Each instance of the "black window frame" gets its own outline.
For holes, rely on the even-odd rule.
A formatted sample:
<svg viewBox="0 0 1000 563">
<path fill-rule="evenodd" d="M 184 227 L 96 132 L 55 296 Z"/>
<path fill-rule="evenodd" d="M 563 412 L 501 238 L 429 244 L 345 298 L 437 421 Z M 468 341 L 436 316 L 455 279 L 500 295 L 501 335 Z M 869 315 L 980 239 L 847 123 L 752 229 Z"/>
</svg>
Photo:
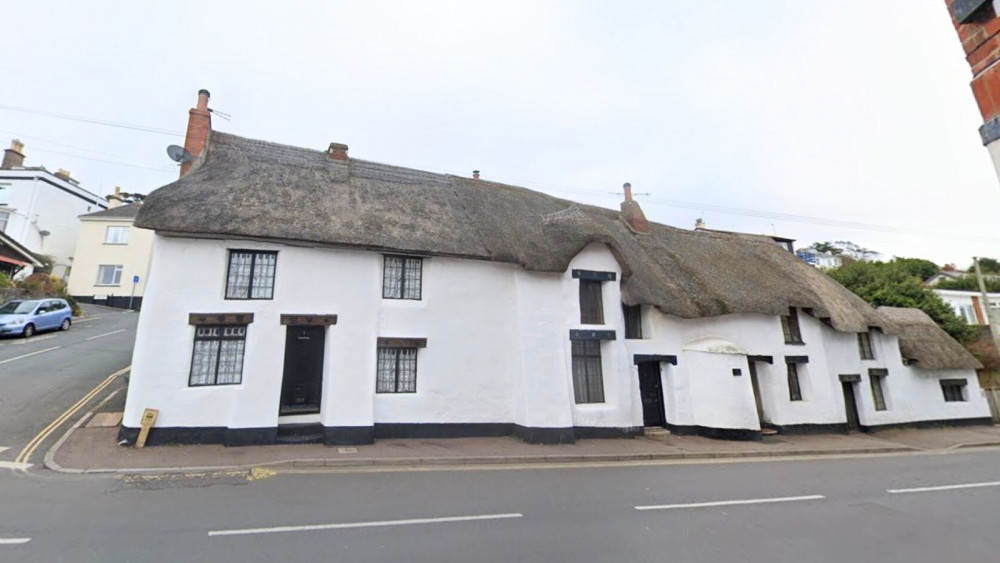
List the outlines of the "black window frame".
<svg viewBox="0 0 1000 563">
<path fill-rule="evenodd" d="M 871 332 L 869 331 L 857 333 L 857 339 L 859 355 L 860 359 L 865 360 L 871 360 L 875 359 L 874 353 L 871 341 Z"/>
<path fill-rule="evenodd" d="M 641 305 L 637 305 L 631 306 L 623 304 L 622 306 L 624 321 L 624 339 L 643 339 Z"/>
<path fill-rule="evenodd" d="M 869 373 L 870 385 L 873 400 L 874 410 L 877 411 L 884 411 L 888 410 L 885 398 L 884 383 L 886 375 L 880 374 Z"/>
<path fill-rule="evenodd" d="M 787 375 L 789 391 L 789 401 L 803 401 L 800 378 L 797 363 L 787 362 Z"/>
<path fill-rule="evenodd" d="M 604 325 L 603 286 L 603 282 L 599 280 L 587 279 L 580 278 L 579 286 L 580 322 L 585 325 Z"/>
<path fill-rule="evenodd" d="M 191 355 L 188 382 L 188 387 L 205 387 L 238 385 L 242 384 L 242 378 L 246 352 L 246 338 L 249 324 L 206 324 L 204 325 L 196 325 Z M 240 341 L 244 343 L 240 350 L 238 376 L 237 381 L 218 383 L 222 355 L 222 342 L 230 342 L 233 341 Z M 196 360 L 198 356 L 198 349 L 197 342 L 220 342 L 215 351 L 214 370 L 211 381 L 206 383 L 194 383 L 193 379 L 195 375 Z M 201 331 L 219 329 L 219 336 L 199 334 Z M 242 329 L 242 334 L 236 335 L 226 335 L 226 329 Z"/>
<path fill-rule="evenodd" d="M 783 335 L 786 344 L 800 345 L 804 343 L 801 333 L 801 329 L 798 316 L 798 310 L 794 307 L 789 307 L 789 314 L 780 316 Z"/>
<path fill-rule="evenodd" d="M 405 300 L 411 300 L 418 301 L 422 300 L 422 289 L 423 281 L 422 277 L 423 267 L 423 257 L 391 254 L 383 254 L 383 288 L 382 299 Z M 399 296 L 386 295 L 390 287 L 387 282 L 390 278 L 390 260 L 399 260 L 400 264 L 398 272 L 399 282 Z M 407 277 L 408 263 L 415 260 L 418 265 L 417 284 L 416 296 L 407 296 Z"/>
<path fill-rule="evenodd" d="M 408 347 L 378 347 L 376 361 L 376 394 L 413 394 L 417 392 L 418 363 L 419 348 L 406 346 Z M 402 361 L 404 352 L 408 354 L 412 352 L 412 382 L 405 382 L 406 387 L 401 390 L 401 375 Z M 392 356 L 392 381 L 393 385 L 392 389 L 380 388 L 380 384 L 388 378 L 382 376 L 383 360 L 383 354 Z M 412 383 L 412 389 L 408 384 Z M 406 358 L 407 362 L 411 358 Z"/>
<path fill-rule="evenodd" d="M 571 340 L 572 372 L 575 404 L 601 404 L 606 402 L 603 381 L 603 371 L 601 349 L 602 341 L 598 340 Z"/>
<path fill-rule="evenodd" d="M 940 384 L 945 402 L 967 402 L 968 400 L 965 390 L 967 384 L 967 380 L 941 380 Z M 957 392 L 957 396 L 953 393 Z"/>
<path fill-rule="evenodd" d="M 270 251 L 250 249 L 228 249 L 226 277 L 226 284 L 224 296 L 224 300 L 273 300 L 274 290 L 276 285 L 277 259 L 278 251 Z M 231 290 L 230 283 L 234 256 L 240 254 L 249 254 L 252 256 L 248 276 L 248 281 L 246 289 L 246 296 L 231 296 Z M 254 281 L 254 276 L 256 272 L 257 260 L 259 255 L 269 255 L 274 256 L 274 264 L 270 279 L 269 294 L 265 297 L 261 296 L 255 297 L 253 295 L 255 286 Z"/>
</svg>

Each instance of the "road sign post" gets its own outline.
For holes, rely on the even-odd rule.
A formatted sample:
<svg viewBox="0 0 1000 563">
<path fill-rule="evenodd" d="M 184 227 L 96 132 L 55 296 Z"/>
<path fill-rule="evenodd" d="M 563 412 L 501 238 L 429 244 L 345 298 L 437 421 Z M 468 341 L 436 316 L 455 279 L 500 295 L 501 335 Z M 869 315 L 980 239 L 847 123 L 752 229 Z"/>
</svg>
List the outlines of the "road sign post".
<svg viewBox="0 0 1000 563">
<path fill-rule="evenodd" d="M 140 279 L 138 275 L 134 275 L 132 280 L 133 284 L 129 302 L 128 307 L 131 310 L 133 306 L 133 302 L 135 294 L 136 286 Z"/>
</svg>

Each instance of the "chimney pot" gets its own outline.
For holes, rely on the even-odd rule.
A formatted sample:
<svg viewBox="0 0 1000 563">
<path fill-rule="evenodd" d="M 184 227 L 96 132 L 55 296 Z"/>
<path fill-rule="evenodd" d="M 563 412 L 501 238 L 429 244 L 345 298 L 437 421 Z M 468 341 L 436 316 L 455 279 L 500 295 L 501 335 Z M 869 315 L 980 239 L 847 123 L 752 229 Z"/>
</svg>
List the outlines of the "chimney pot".
<svg viewBox="0 0 1000 563">
<path fill-rule="evenodd" d="M 66 180 L 70 180 L 71 178 L 71 173 L 65 169 L 59 168 L 55 174 L 54 175 L 61 178 Z"/>
<path fill-rule="evenodd" d="M 695 228 L 697 230 L 701 230 L 706 228 L 706 225 L 702 218 L 698 218 L 696 221 Z"/>
<path fill-rule="evenodd" d="M 625 200 L 628 201 L 632 201 L 633 199 L 632 195 L 631 184 L 627 182 L 623 184 L 623 186 L 625 194 Z"/>
<path fill-rule="evenodd" d="M 473 179 L 477 179 L 476 180 L 480 179 L 480 171 L 478 170 L 474 170 L 473 173 Z"/>
<path fill-rule="evenodd" d="M 348 160 L 348 145 L 340 143 L 330 143 L 328 150 L 328 156 L 335 160 Z"/>
</svg>

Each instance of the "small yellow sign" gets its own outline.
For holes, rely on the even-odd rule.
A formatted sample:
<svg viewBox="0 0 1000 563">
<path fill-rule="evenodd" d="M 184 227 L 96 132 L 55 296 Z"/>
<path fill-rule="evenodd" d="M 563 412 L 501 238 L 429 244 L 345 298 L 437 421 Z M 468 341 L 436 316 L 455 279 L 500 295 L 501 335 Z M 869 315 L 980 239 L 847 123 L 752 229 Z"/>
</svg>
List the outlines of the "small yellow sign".
<svg viewBox="0 0 1000 563">
<path fill-rule="evenodd" d="M 135 447 L 140 448 L 144 447 L 146 441 L 150 430 L 155 423 L 159 412 L 157 409 L 148 409 L 144 409 L 140 424 L 141 429 L 136 442 Z"/>
</svg>

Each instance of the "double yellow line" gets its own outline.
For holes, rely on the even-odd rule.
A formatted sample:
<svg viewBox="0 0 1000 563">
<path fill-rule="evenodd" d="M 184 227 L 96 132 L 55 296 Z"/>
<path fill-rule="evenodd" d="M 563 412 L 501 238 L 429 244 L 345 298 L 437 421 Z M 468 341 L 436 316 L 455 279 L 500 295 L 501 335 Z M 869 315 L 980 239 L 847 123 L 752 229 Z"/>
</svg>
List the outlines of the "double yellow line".
<svg viewBox="0 0 1000 563">
<path fill-rule="evenodd" d="M 19 463 L 26 464 L 39 446 L 60 426 L 77 412 L 92 399 L 113 383 L 116 378 L 130 371 L 131 365 L 110 375 L 86 395 L 61 415 L 53 421 L 30 441 L 14 460 L 14 463 Z"/>
</svg>

